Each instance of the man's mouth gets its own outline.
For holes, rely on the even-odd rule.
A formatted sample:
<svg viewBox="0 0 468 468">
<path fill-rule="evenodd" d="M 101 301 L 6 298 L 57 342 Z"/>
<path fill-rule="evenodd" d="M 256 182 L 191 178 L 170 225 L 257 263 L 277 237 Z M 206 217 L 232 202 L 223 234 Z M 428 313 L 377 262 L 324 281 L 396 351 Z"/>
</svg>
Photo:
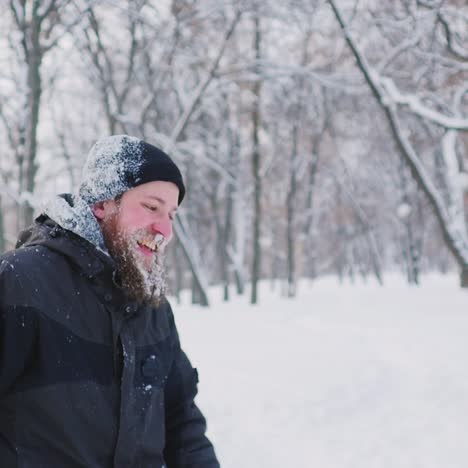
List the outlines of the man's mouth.
<svg viewBox="0 0 468 468">
<path fill-rule="evenodd" d="M 164 236 L 158 233 L 154 236 L 148 237 L 137 241 L 137 243 L 142 250 L 147 254 L 153 254 L 158 252 L 164 242 Z"/>
</svg>

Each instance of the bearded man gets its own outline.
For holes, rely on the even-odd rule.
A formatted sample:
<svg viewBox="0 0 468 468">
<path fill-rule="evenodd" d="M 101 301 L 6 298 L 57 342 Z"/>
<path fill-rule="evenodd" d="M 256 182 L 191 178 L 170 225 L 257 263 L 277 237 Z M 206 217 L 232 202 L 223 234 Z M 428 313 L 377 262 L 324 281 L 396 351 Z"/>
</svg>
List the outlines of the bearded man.
<svg viewBox="0 0 468 468">
<path fill-rule="evenodd" d="M 197 390 L 197 373 L 181 349 L 170 305 L 165 297 L 164 251 L 172 236 L 172 222 L 185 193 L 182 175 L 174 162 L 161 150 L 137 138 L 121 135 L 100 139 L 89 152 L 78 193 L 58 196 L 20 237 L 16 249 L 0 256 L 0 468 L 219 468 L 212 445 L 205 435 L 206 422 L 194 401 Z"/>
</svg>

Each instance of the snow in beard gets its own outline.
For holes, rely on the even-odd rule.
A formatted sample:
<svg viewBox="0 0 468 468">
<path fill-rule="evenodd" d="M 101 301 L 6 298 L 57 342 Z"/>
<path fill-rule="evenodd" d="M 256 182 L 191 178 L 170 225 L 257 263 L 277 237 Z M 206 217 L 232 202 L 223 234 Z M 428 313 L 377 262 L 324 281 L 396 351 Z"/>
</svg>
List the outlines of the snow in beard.
<svg viewBox="0 0 468 468">
<path fill-rule="evenodd" d="M 105 236 L 110 251 L 116 262 L 117 271 L 119 272 L 120 282 L 123 289 L 127 291 L 129 297 L 140 303 L 151 303 L 157 306 L 166 291 L 166 286 L 163 249 L 162 245 L 155 249 L 154 253 L 150 256 L 146 255 L 141 251 L 140 245 L 141 239 L 148 239 L 148 234 L 147 230 L 143 228 L 131 233 L 125 232 L 118 229 L 116 221 L 118 214 L 117 210 L 114 215 L 105 222 L 104 229 Z"/>
<path fill-rule="evenodd" d="M 168 242 L 161 234 L 157 233 L 155 237 L 156 250 L 149 265 L 143 255 L 139 252 L 137 247 L 139 242 L 143 239 L 148 238 L 148 232 L 144 229 L 140 229 L 129 235 L 130 246 L 129 252 L 135 265 L 140 273 L 143 287 L 148 298 L 159 297 L 165 293 L 167 287 L 165 274 L 164 261 L 164 250 Z"/>
</svg>

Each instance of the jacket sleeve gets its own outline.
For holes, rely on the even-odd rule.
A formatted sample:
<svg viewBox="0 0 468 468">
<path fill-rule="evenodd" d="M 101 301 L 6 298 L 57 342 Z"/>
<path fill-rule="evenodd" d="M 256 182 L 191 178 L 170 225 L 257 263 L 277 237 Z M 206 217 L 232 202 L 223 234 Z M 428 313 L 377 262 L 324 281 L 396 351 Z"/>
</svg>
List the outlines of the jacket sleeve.
<svg viewBox="0 0 468 468">
<path fill-rule="evenodd" d="M 166 431 L 166 444 L 164 455 L 168 468 L 220 468 L 212 444 L 205 435 L 206 427 L 206 421 L 200 410 L 195 404 L 194 399 L 197 393 L 198 378 L 197 371 L 191 365 L 186 355 L 181 349 L 178 335 L 171 311 L 170 318 L 172 331 L 174 338 L 174 349 L 175 357 L 171 367 L 165 389 Z"/>
<path fill-rule="evenodd" d="M 35 339 L 35 313 L 31 308 L 21 305 L 21 286 L 15 275 L 9 271 L 13 265 L 4 259 L 0 264 L 0 399 L 8 394 L 17 380 L 24 372 L 30 364 L 33 354 Z"/>
</svg>

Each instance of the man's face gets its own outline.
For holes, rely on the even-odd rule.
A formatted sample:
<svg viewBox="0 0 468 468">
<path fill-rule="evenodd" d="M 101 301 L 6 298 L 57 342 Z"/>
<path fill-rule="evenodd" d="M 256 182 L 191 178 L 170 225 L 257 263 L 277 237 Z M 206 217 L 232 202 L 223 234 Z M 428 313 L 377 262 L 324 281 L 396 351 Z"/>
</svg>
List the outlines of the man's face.
<svg viewBox="0 0 468 468">
<path fill-rule="evenodd" d="M 162 181 L 155 181 L 140 185 L 124 193 L 119 200 L 108 200 L 97 204 L 93 207 L 93 211 L 101 226 L 106 244 L 110 253 L 116 262 L 122 280 L 122 284 L 129 294 L 140 302 L 147 300 L 157 303 L 165 288 L 163 261 L 163 251 L 172 237 L 172 224 L 177 209 L 179 191 L 176 185 L 170 182 Z"/>
</svg>

